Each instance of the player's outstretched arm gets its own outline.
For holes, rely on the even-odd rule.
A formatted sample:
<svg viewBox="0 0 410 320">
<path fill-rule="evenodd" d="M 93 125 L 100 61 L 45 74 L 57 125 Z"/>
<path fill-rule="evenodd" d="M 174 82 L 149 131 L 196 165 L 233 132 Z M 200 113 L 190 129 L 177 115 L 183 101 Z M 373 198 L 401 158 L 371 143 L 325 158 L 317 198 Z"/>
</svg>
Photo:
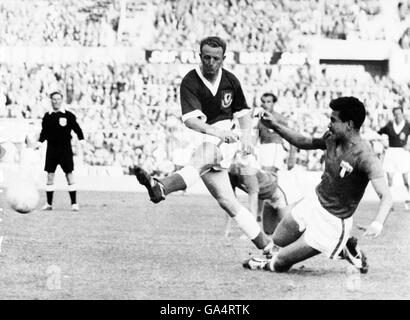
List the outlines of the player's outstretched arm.
<svg viewBox="0 0 410 320">
<path fill-rule="evenodd" d="M 197 118 L 190 118 L 186 120 L 185 120 L 184 124 L 189 128 L 195 131 L 205 134 L 211 135 L 220 138 L 222 142 L 228 143 L 232 143 L 236 142 L 240 139 L 239 138 L 238 134 L 235 133 L 227 130 L 222 130 L 220 129 L 207 124 L 204 120 Z"/>
<path fill-rule="evenodd" d="M 359 228 L 365 231 L 363 235 L 369 237 L 374 237 L 372 238 L 378 237 L 381 233 L 383 229 L 384 222 L 385 222 L 391 210 L 393 203 L 392 197 L 388 186 L 385 177 L 379 177 L 381 178 L 372 179 L 371 182 L 374 189 L 379 197 L 380 201 L 377 214 L 373 222 L 367 227 L 359 226 Z"/>
<path fill-rule="evenodd" d="M 262 123 L 266 126 L 276 131 L 280 136 L 286 140 L 292 145 L 296 146 L 297 148 L 306 150 L 311 149 L 322 149 L 322 150 L 326 149 L 326 144 L 323 138 L 318 139 L 316 138 L 306 136 L 300 133 L 289 128 L 273 115 L 265 111 L 261 118 Z"/>
</svg>

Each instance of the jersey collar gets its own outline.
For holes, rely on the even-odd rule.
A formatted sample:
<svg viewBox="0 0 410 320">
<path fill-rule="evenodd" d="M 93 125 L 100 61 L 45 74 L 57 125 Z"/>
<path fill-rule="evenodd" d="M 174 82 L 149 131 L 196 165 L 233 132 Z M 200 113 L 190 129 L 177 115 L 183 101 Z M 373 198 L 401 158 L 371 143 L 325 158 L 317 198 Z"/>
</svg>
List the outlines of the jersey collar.
<svg viewBox="0 0 410 320">
<path fill-rule="evenodd" d="M 395 123 L 397 122 L 393 121 L 393 128 L 396 134 L 399 134 L 404 127 L 405 126 L 405 122 L 404 119 L 401 123 L 397 124 Z"/>
<path fill-rule="evenodd" d="M 61 107 L 59 110 L 55 111 L 56 110 L 52 110 L 51 109 L 50 114 L 61 112 L 61 113 L 65 113 L 66 111 L 64 107 Z"/>
<path fill-rule="evenodd" d="M 205 78 L 201 71 L 200 66 L 197 66 L 195 69 L 198 75 L 203 82 L 206 87 L 210 90 L 213 96 L 216 96 L 221 80 L 222 74 L 222 68 L 219 69 L 218 73 L 217 78 L 214 84 L 213 84 Z"/>
</svg>

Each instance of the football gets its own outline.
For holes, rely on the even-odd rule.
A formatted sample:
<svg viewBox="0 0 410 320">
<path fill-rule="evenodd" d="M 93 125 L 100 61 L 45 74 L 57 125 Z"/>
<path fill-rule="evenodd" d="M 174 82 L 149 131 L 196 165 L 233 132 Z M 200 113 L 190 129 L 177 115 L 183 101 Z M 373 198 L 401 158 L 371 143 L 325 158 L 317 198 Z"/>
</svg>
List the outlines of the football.
<svg viewBox="0 0 410 320">
<path fill-rule="evenodd" d="M 11 208 L 15 211 L 19 213 L 23 213 L 25 214 L 33 211 L 36 207 L 39 201 L 39 194 L 38 190 L 34 184 L 29 182 L 18 182 L 12 184 L 7 187 L 6 198 Z"/>
</svg>

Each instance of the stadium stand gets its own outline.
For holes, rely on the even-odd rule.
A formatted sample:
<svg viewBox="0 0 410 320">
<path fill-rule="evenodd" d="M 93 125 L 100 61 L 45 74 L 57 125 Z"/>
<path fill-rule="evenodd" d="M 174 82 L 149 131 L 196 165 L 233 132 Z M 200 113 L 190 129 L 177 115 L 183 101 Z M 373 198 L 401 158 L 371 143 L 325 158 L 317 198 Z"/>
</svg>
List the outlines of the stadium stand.
<svg viewBox="0 0 410 320">
<path fill-rule="evenodd" d="M 278 52 L 279 57 L 275 63 L 250 64 L 227 61 L 225 65 L 241 79 L 249 105 L 256 108 L 262 91 L 273 90 L 278 97 L 278 110 L 284 113 L 294 127 L 305 132 L 322 134 L 324 116 L 328 110 L 327 105 L 331 98 L 343 95 L 357 95 L 366 103 L 370 118 L 365 129 L 369 137 L 374 137 L 375 130 L 386 121 L 391 107 L 398 103 L 409 106 L 409 83 L 398 83 L 386 73 L 369 72 L 368 68 L 361 65 L 342 66 L 314 63 L 307 57 L 294 64 L 284 63 L 285 53 L 296 54 L 305 51 L 306 39 L 316 38 L 378 40 L 389 40 L 400 44 L 402 48 L 409 48 L 408 2 L 393 3 L 388 11 L 379 0 L 357 1 L 352 0 L 338 1 L 294 0 L 281 1 L 215 0 L 197 0 L 189 1 L 155 0 L 149 5 L 155 14 L 152 23 L 153 34 L 145 49 L 153 50 L 198 50 L 198 39 L 209 33 L 218 34 L 227 40 L 229 51 L 252 52 Z M 55 85 L 64 90 L 67 107 L 74 109 L 85 130 L 88 145 L 77 156 L 78 161 L 97 166 L 118 165 L 126 171 L 131 164 L 141 164 L 159 174 L 173 172 L 172 151 L 186 145 L 185 130 L 180 122 L 178 87 L 183 76 L 195 60 L 187 61 L 176 60 L 170 63 L 139 61 L 120 62 L 96 60 L 16 63 L 3 58 L 0 62 L 0 117 L 4 119 L 13 118 L 38 120 L 49 107 L 47 95 Z M 73 0 L 9 1 L 0 1 L 0 45 L 5 50 L 21 45 L 42 47 L 46 52 L 50 48 L 116 47 L 131 46 L 136 44 L 119 41 L 117 32 L 123 15 L 121 1 L 101 1 L 79 2 Z M 296 162 L 310 170 L 321 169 L 321 152 L 298 152 Z M 401 25 L 402 35 L 388 33 L 395 21 Z"/>
</svg>

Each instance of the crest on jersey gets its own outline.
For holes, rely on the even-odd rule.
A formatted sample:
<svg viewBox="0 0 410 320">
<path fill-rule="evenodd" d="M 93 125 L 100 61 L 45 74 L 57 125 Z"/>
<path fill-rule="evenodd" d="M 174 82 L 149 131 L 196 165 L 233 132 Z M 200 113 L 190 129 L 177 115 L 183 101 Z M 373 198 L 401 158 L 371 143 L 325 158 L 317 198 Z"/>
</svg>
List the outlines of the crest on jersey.
<svg viewBox="0 0 410 320">
<path fill-rule="evenodd" d="M 400 135 L 400 140 L 404 141 L 406 138 L 406 136 L 404 132 L 403 131 Z"/>
<path fill-rule="evenodd" d="M 224 90 L 223 92 L 222 90 L 222 95 L 221 102 L 222 108 L 226 108 L 230 107 L 231 104 L 233 100 L 233 92 L 230 90 Z"/>
<path fill-rule="evenodd" d="M 342 160 L 340 164 L 339 174 L 341 178 L 345 178 L 344 177 L 349 175 L 353 170 L 353 167 L 347 162 Z"/>
<path fill-rule="evenodd" d="M 60 127 L 61 126 L 63 127 L 67 125 L 67 118 L 63 117 L 60 117 L 59 120 Z"/>
</svg>

